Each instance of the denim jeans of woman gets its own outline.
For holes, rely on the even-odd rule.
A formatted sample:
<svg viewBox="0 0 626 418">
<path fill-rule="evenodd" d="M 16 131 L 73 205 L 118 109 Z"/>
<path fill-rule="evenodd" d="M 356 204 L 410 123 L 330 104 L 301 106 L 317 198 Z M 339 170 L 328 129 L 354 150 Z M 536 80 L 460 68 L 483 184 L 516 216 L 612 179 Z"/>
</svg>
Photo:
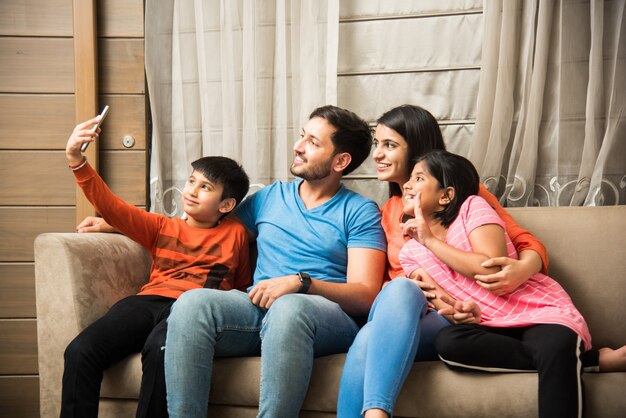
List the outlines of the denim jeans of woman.
<svg viewBox="0 0 626 418">
<path fill-rule="evenodd" d="M 391 415 L 399 393 L 415 361 L 437 360 L 437 355 L 434 348 L 434 339 L 439 330 L 449 325 L 448 321 L 434 311 L 428 309 L 427 301 L 422 290 L 409 279 L 395 278 L 383 289 L 376 299 L 371 310 L 367 324 L 360 330 L 348 353 L 341 379 L 338 406 L 338 418 L 361 417 L 367 410 L 375 408 L 382 409 Z"/>
<path fill-rule="evenodd" d="M 214 357 L 261 356 L 261 376 L 259 416 L 289 418 L 298 416 L 307 391 L 313 365 L 314 357 L 346 352 L 358 331 L 357 323 L 341 309 L 339 305 L 323 297 L 314 295 L 290 294 L 278 298 L 267 311 L 251 304 L 248 294 L 236 290 L 224 291 L 209 289 L 198 289 L 186 292 L 175 303 L 169 318 L 165 354 L 165 368 L 168 410 L 171 418 L 206 418 L 208 406 L 213 361 Z M 228 391 L 237 391 L 238 387 L 229 387 Z"/>
</svg>

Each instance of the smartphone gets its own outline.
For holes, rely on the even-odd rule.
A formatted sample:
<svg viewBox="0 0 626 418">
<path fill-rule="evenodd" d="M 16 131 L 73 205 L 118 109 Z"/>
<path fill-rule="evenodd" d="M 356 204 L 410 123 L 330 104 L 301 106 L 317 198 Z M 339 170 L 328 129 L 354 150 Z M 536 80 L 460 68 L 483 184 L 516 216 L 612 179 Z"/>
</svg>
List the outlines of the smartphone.
<svg viewBox="0 0 626 418">
<path fill-rule="evenodd" d="M 107 104 L 103 109 L 99 116 L 100 116 L 100 118 L 98 122 L 92 129 L 92 131 L 96 131 L 101 125 L 106 117 L 109 111 L 109 107 Z M 81 152 L 85 152 L 85 151 L 89 145 L 89 142 L 86 142 L 81 145 Z"/>
</svg>

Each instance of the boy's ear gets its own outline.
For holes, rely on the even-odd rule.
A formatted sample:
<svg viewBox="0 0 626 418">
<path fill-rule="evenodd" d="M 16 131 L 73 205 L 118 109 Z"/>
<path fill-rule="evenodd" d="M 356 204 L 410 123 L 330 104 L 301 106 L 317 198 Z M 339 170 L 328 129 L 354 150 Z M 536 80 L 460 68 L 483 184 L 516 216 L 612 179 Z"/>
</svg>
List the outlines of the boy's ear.
<svg viewBox="0 0 626 418">
<path fill-rule="evenodd" d="M 352 158 L 350 154 L 346 152 L 343 152 L 338 154 L 334 156 L 335 163 L 334 161 L 333 169 L 337 172 L 343 172 L 348 166 L 351 162 Z"/>
<path fill-rule="evenodd" d="M 221 201 L 219 206 L 219 210 L 220 212 L 225 214 L 230 212 L 235 208 L 236 204 L 236 200 L 233 198 L 226 198 Z"/>
<path fill-rule="evenodd" d="M 445 189 L 440 197 L 439 201 L 439 205 L 446 206 L 451 203 L 455 196 L 455 188 L 450 186 Z"/>
</svg>

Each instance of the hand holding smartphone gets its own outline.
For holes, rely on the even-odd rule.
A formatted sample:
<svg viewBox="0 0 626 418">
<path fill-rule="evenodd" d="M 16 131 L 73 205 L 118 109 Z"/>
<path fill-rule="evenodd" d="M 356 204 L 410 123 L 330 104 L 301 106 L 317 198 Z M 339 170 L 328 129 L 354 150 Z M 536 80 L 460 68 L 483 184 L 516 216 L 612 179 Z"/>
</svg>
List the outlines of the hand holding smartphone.
<svg viewBox="0 0 626 418">
<path fill-rule="evenodd" d="M 103 109 L 101 113 L 99 115 L 100 118 L 98 122 L 92 129 L 92 131 L 96 131 L 102 124 L 107 115 L 109 110 L 109 106 L 107 104 Z M 81 152 L 85 152 L 88 146 L 89 146 L 89 142 L 86 142 L 81 145 Z"/>
</svg>

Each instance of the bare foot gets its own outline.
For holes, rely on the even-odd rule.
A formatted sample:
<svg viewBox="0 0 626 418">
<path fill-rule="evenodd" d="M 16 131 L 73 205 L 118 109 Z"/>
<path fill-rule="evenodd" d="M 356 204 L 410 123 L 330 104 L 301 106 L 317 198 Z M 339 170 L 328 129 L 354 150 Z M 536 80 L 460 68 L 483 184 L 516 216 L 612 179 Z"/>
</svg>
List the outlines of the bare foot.
<svg viewBox="0 0 626 418">
<path fill-rule="evenodd" d="M 626 372 L 626 345 L 625 345 L 615 350 L 607 347 L 599 349 L 599 368 L 600 372 Z"/>
</svg>

